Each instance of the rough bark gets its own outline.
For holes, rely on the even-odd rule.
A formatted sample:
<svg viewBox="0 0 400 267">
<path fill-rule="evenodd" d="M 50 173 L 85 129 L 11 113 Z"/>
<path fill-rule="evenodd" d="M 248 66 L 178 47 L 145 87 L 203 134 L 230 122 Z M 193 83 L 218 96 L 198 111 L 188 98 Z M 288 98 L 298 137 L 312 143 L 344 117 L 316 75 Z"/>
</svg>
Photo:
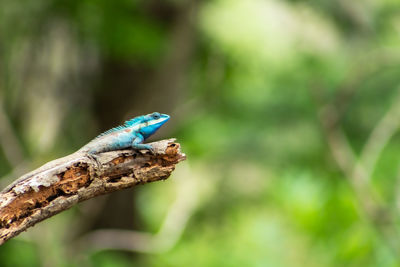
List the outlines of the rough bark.
<svg viewBox="0 0 400 267">
<path fill-rule="evenodd" d="M 95 159 L 85 154 L 75 153 L 51 162 L 23 176 L 0 193 L 0 245 L 39 222 L 73 206 L 79 202 L 104 194 L 131 187 L 140 184 L 167 179 L 174 169 L 176 164 L 186 158 L 180 150 L 180 145 L 173 139 L 151 143 L 155 150 L 154 154 L 148 151 L 122 150 L 98 154 Z"/>
</svg>

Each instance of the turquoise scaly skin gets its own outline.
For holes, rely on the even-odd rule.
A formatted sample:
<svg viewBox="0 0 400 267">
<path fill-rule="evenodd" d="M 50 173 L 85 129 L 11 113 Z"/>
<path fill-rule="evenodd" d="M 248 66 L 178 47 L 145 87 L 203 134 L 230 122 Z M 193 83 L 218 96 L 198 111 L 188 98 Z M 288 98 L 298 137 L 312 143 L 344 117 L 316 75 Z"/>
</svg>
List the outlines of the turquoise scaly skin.
<svg viewBox="0 0 400 267">
<path fill-rule="evenodd" d="M 148 144 L 142 144 L 145 140 L 153 134 L 165 123 L 169 120 L 170 116 L 166 114 L 162 114 L 155 112 L 150 114 L 139 116 L 125 122 L 124 125 L 113 128 L 101 134 L 77 151 L 80 152 L 85 152 L 91 154 L 96 154 L 104 152 L 130 148 L 137 149 L 145 149 L 153 151 L 153 148 Z"/>
</svg>

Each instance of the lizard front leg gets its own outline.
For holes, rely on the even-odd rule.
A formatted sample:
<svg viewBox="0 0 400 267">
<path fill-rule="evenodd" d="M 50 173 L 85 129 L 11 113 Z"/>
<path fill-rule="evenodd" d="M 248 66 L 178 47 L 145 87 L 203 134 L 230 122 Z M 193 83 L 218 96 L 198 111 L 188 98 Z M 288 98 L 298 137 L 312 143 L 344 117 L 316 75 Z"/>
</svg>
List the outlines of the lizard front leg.
<svg viewBox="0 0 400 267">
<path fill-rule="evenodd" d="M 153 153 L 154 151 L 152 146 L 148 144 L 143 144 L 144 138 L 140 133 L 137 133 L 132 141 L 131 147 L 134 149 L 140 150 L 144 150 L 144 149 L 148 150 Z"/>
</svg>

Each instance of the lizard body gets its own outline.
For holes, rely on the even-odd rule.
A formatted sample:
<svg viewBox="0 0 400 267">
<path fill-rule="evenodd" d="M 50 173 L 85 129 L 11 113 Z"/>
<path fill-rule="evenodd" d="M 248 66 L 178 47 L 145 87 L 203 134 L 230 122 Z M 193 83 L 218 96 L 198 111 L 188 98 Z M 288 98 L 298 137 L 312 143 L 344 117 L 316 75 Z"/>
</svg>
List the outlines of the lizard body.
<svg viewBox="0 0 400 267">
<path fill-rule="evenodd" d="M 92 156 L 96 159 L 95 154 L 104 152 L 130 148 L 135 149 L 147 149 L 153 152 L 153 148 L 148 144 L 142 144 L 146 139 L 157 131 L 163 124 L 169 120 L 169 115 L 168 115 L 155 112 L 150 114 L 139 116 L 127 121 L 122 125 L 111 129 L 101 134 L 73 154 L 54 160 L 31 172 L 24 175 L 2 190 L 2 192 L 7 192 L 16 187 L 26 188 L 26 186 L 38 191 L 40 186 L 49 186 L 53 183 L 58 181 L 58 177 L 53 175 L 55 181 L 43 181 L 39 179 L 31 179 L 29 185 L 25 185 L 24 181 L 33 176 L 36 176 L 44 172 L 53 172 L 61 166 L 63 165 L 68 166 L 71 162 L 78 161 L 80 157 L 84 157 L 86 155 Z"/>
<path fill-rule="evenodd" d="M 145 140 L 159 129 L 170 118 L 168 115 L 155 112 L 150 114 L 137 117 L 130 120 L 126 121 L 124 125 L 113 128 L 101 134 L 86 145 L 81 148 L 78 152 L 86 152 L 90 154 L 95 154 L 110 151 L 129 148 L 138 149 L 145 149 L 152 150 L 151 146 L 147 144 L 142 144 L 144 140 Z"/>
</svg>

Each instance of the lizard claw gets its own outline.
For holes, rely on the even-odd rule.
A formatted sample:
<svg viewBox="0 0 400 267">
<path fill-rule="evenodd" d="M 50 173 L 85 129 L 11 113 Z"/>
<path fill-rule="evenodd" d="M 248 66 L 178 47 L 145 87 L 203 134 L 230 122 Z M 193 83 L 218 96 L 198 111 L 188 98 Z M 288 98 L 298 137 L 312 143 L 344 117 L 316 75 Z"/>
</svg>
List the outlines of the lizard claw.
<svg viewBox="0 0 400 267">
<path fill-rule="evenodd" d="M 91 152 L 87 153 L 87 156 L 96 162 L 97 165 L 100 170 L 101 164 L 99 160 L 99 156 L 93 153 L 89 153 Z"/>
<path fill-rule="evenodd" d="M 155 150 L 151 145 L 148 149 L 150 153 L 154 155 L 155 153 L 156 155 L 156 151 Z"/>
</svg>

